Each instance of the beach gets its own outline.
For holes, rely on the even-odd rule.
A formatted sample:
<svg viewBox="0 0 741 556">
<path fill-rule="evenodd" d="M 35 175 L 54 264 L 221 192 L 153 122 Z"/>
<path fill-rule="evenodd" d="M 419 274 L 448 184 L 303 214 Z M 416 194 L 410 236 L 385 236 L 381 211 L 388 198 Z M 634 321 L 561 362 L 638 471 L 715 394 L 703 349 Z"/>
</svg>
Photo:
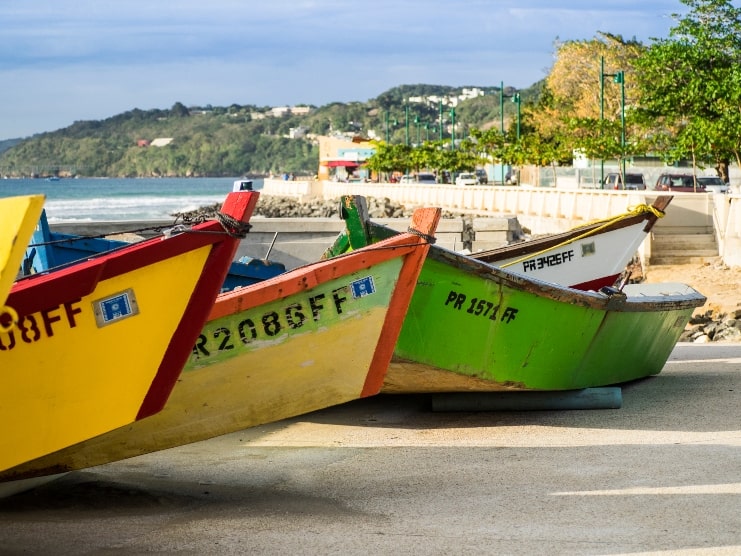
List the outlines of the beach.
<svg viewBox="0 0 741 556">
<path fill-rule="evenodd" d="M 194 444 L 69 474 L 40 488 L 0 501 L 0 541 L 3 554 L 301 554 L 446 554 L 566 554 L 571 555 L 618 554 L 726 555 L 741 553 L 741 485 L 738 472 L 741 465 L 741 433 L 738 416 L 741 381 L 741 344 L 678 344 L 660 375 L 623 386 L 620 410 L 503 412 L 433 412 L 426 396 L 378 396 Z"/>
</svg>

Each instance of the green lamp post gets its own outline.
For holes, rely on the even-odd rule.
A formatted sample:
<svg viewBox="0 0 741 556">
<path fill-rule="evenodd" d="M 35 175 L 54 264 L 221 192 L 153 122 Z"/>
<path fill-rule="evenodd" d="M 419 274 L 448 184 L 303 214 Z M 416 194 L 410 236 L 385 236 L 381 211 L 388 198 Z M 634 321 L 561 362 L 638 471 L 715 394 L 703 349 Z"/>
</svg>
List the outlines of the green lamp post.
<svg viewBox="0 0 741 556">
<path fill-rule="evenodd" d="M 409 109 L 408 105 L 405 105 L 405 143 L 408 147 L 410 141 L 409 140 Z"/>
<path fill-rule="evenodd" d="M 625 149 L 626 143 L 625 120 L 625 77 L 623 69 L 615 73 L 609 74 L 604 72 L 604 57 L 601 57 L 600 70 L 600 122 L 604 121 L 604 79 L 607 77 L 612 77 L 614 83 L 621 85 L 621 152 L 621 179 L 625 180 Z M 600 187 L 604 187 L 604 159 L 601 159 L 600 180 Z"/>
<path fill-rule="evenodd" d="M 520 93 L 515 93 L 512 97 L 512 102 L 516 103 L 517 110 L 516 115 L 517 113 L 516 126 L 516 138 L 519 142 L 520 137 L 521 115 L 521 102 Z"/>
<path fill-rule="evenodd" d="M 442 141 L 443 139 L 443 107 L 442 100 L 440 100 L 439 103 L 439 118 L 438 122 L 439 132 L 439 140 Z"/>
<path fill-rule="evenodd" d="M 454 107 L 450 109 L 451 123 L 451 150 L 455 150 L 455 109 Z"/>
<path fill-rule="evenodd" d="M 502 80 L 500 87 L 500 129 L 503 136 L 504 134 L 504 85 Z"/>
<path fill-rule="evenodd" d="M 520 139 L 521 113 L 521 99 L 519 91 L 511 95 L 504 95 L 504 85 L 501 81 L 500 96 L 500 129 L 503 136 L 505 132 L 504 127 L 504 98 L 510 98 L 512 102 L 516 104 L 516 137 L 518 141 Z"/>
<path fill-rule="evenodd" d="M 396 119 L 390 120 L 390 111 L 387 111 L 385 117 L 385 127 L 386 143 L 390 145 L 390 125 L 396 126 L 398 123 Z"/>
</svg>

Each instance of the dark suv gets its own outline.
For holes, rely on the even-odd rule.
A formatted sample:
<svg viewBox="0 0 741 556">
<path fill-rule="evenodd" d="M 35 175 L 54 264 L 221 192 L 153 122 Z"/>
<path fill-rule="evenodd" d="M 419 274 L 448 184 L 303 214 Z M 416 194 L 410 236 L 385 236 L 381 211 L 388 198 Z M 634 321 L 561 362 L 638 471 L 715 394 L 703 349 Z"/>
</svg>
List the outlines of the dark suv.
<svg viewBox="0 0 741 556">
<path fill-rule="evenodd" d="M 643 174 L 639 173 L 625 173 L 625 187 L 623 187 L 622 181 L 620 173 L 608 173 L 604 180 L 605 189 L 646 190 L 646 183 Z"/>
<path fill-rule="evenodd" d="M 485 170 L 483 169 L 476 169 L 475 172 L 476 177 L 478 181 L 478 183 L 484 185 L 488 183 L 488 176 Z"/>
<path fill-rule="evenodd" d="M 705 193 L 706 189 L 705 185 L 699 182 L 695 183 L 695 177 L 691 174 L 661 174 L 657 180 L 655 190 L 663 191 L 684 192 L 692 192 Z"/>
</svg>

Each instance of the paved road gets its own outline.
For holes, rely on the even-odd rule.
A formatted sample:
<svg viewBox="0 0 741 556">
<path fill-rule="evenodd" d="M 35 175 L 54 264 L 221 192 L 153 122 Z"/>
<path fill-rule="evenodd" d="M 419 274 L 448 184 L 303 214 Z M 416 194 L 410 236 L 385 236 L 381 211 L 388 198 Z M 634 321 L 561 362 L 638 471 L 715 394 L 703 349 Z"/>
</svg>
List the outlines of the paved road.
<svg viewBox="0 0 741 556">
<path fill-rule="evenodd" d="M 741 554 L 741 345 L 679 345 L 661 375 L 625 386 L 621 410 L 432 413 L 428 398 L 411 396 L 373 398 L 176 449 L 70 474 L 42 487 L 0 501 L 0 554 L 128 554 L 158 553 L 196 554 L 409 554 L 420 555 L 495 554 Z"/>
</svg>

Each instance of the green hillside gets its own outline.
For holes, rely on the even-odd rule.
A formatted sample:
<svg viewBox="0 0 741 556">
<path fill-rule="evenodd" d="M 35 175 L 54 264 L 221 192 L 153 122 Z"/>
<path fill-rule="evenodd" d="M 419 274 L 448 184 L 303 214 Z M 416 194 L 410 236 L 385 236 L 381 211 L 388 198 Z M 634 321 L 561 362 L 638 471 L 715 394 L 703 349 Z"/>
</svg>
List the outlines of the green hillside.
<svg viewBox="0 0 741 556">
<path fill-rule="evenodd" d="M 438 104 L 411 102 L 405 110 L 405 98 L 456 95 L 465 89 L 430 85 L 402 85 L 366 102 L 338 103 L 312 108 L 307 115 L 275 115 L 270 107 L 232 105 L 227 107 L 186 107 L 178 102 L 169 109 L 141 110 L 135 109 L 101 121 L 79 121 L 66 128 L 36 135 L 23 141 L 11 140 L 4 142 L 11 147 L 0 153 L 0 176 L 25 176 L 68 175 L 122 177 L 177 176 L 229 176 L 291 172 L 297 175 L 313 175 L 317 171 L 319 155 L 313 136 L 341 132 L 384 139 L 388 128 L 390 142 L 405 142 L 408 133 L 412 141 L 438 138 L 440 130 L 434 127 L 440 113 Z M 480 87 L 486 94 L 459 103 L 454 111 L 458 134 L 472 128 L 483 129 L 500 123 L 500 97 L 498 88 Z M 535 99 L 540 92 L 540 83 L 520 92 L 524 102 Z M 173 138 L 170 143 L 162 147 L 141 145 L 159 138 Z M 303 129 L 307 134 L 301 138 L 290 139 L 291 130 Z M 507 102 L 504 114 L 511 114 L 515 107 Z M 450 117 L 447 107 L 442 114 L 444 120 Z"/>
</svg>

